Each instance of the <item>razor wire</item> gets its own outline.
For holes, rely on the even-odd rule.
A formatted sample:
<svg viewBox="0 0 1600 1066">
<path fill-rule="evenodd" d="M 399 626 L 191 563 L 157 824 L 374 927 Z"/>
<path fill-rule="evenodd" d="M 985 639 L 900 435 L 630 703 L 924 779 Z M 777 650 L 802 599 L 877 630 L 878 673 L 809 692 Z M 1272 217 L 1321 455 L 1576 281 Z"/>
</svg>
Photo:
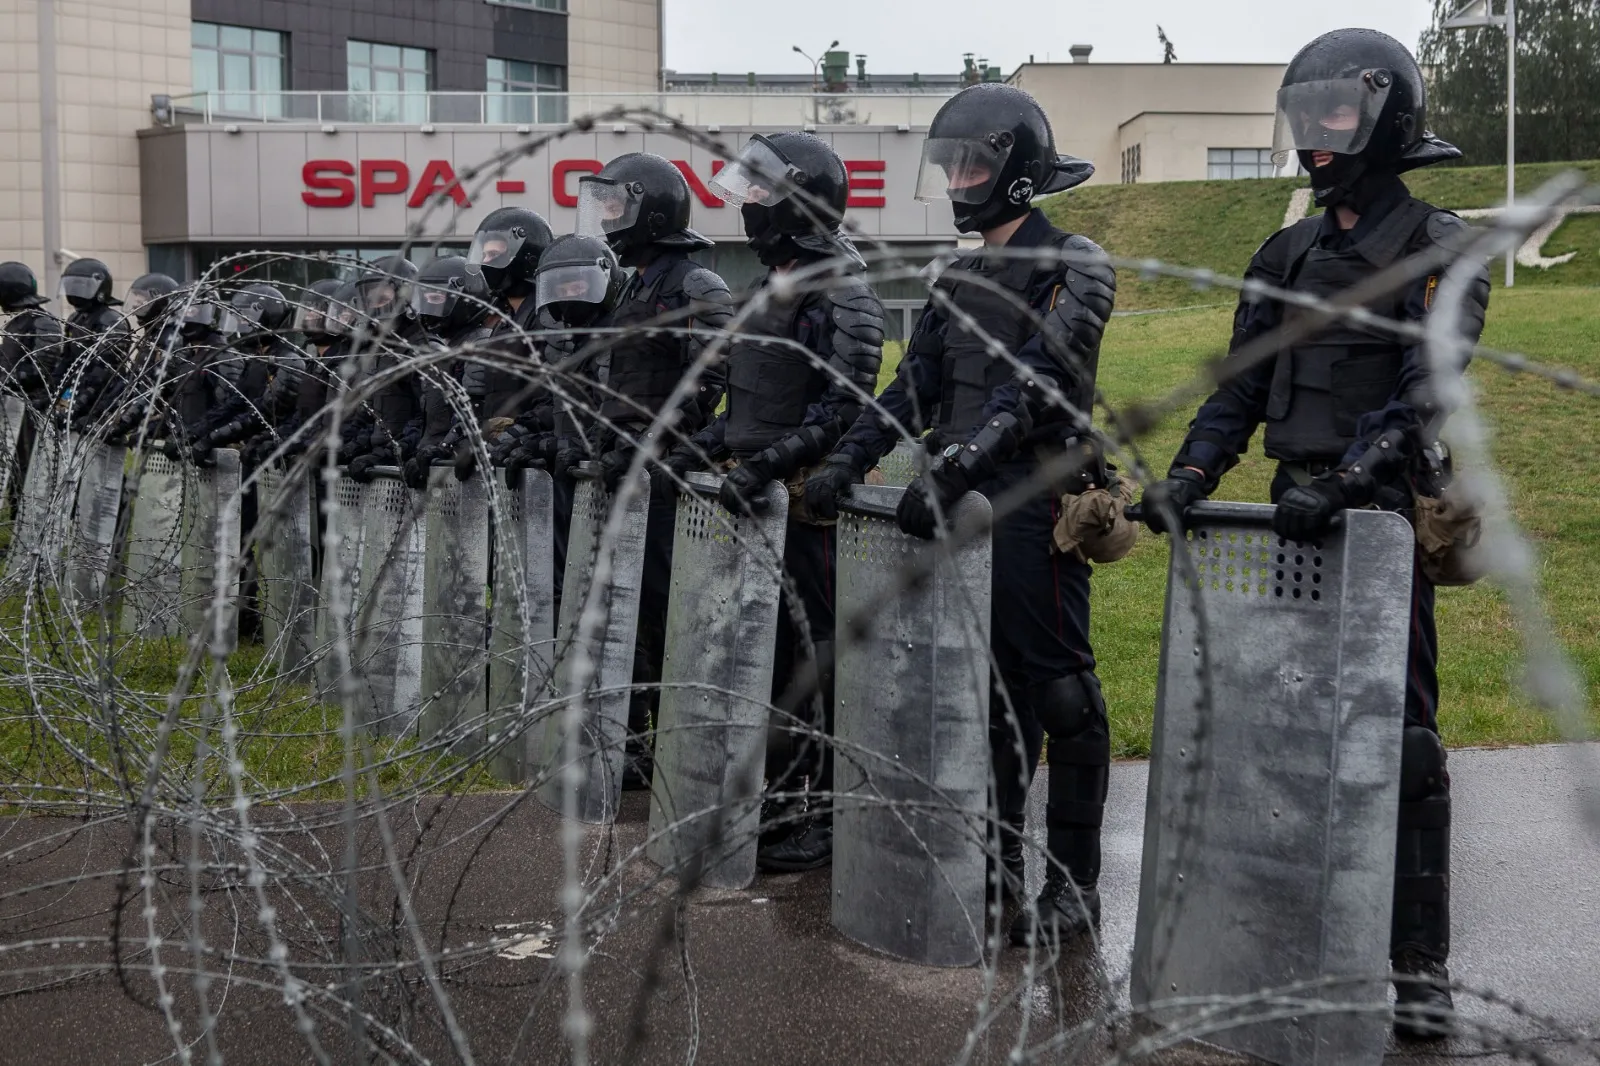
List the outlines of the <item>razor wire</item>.
<svg viewBox="0 0 1600 1066">
<path fill-rule="evenodd" d="M 126 846 L 105 850 L 102 866 L 26 884 L 0 883 L 8 914 L 0 955 L 10 994 L 113 975 L 130 998 L 158 1010 L 177 1060 L 227 1061 L 218 1033 L 238 997 L 274 997 L 315 1061 L 471 1062 L 489 1035 L 456 1005 L 481 987 L 507 988 L 494 960 L 521 949 L 553 963 L 540 976 L 508 982 L 531 993 L 525 1022 L 562 1035 L 573 1063 L 588 1061 L 597 1024 L 624 1027 L 626 1058 L 650 1050 L 649 1013 L 674 947 L 681 978 L 694 989 L 693 928 L 704 854 L 666 870 L 646 860 L 651 843 L 691 819 L 711 819 L 710 852 L 747 796 L 732 794 L 640 838 L 614 824 L 586 830 L 575 820 L 579 729 L 589 704 L 608 692 L 590 687 L 624 508 L 656 458 L 682 439 L 674 413 L 768 303 L 827 289 L 829 264 L 785 274 L 753 295 L 687 370 L 668 405 L 624 423 L 602 415 L 601 404 L 622 398 L 589 372 L 590 356 L 632 331 L 597 329 L 576 353 L 545 363 L 488 344 L 430 351 L 399 346 L 389 325 L 362 328 L 342 369 L 305 362 L 331 393 L 321 413 L 280 438 L 224 508 L 233 520 L 269 468 L 282 486 L 206 589 L 195 589 L 208 623 L 183 637 L 150 639 L 121 632 L 115 615 L 133 587 L 120 561 L 99 596 L 73 588 L 65 565 L 84 549 L 73 506 L 98 435 L 124 414 L 142 414 L 125 460 L 136 507 L 139 473 L 155 453 L 151 419 L 169 409 L 177 346 L 149 352 L 138 372 L 94 345 L 75 354 L 66 382 L 75 394 L 98 357 L 124 375 L 118 400 L 82 422 L 72 409 L 31 415 L 36 442 L 55 433 L 61 458 L 35 493 L 38 542 L 8 565 L 0 596 L 14 613 L 0 635 L 17 712 L 10 718 L 27 776 L 0 782 L 13 836 L 72 817 L 78 824 L 47 832 L 51 856 L 120 832 Z M 518 706 L 462 716 L 429 735 L 377 736 L 361 712 L 361 669 L 376 607 L 342 582 L 339 538 L 352 527 L 339 497 L 341 427 L 407 378 L 424 378 L 442 390 L 456 419 L 476 422 L 470 400 L 446 366 L 472 359 L 546 393 L 632 449 L 630 468 L 596 537 L 591 584 L 562 592 L 583 599 L 576 629 L 543 676 L 525 669 Z M 1148 259 L 1104 258 L 1118 268 L 1281 302 L 1307 312 L 1163 396 L 1119 406 L 1097 391 L 1094 412 L 1076 410 L 1053 384 L 1044 392 L 1145 489 L 1156 481 L 1138 443 L 1163 417 L 1195 403 L 1227 373 L 1251 366 L 1335 319 L 1424 344 L 1453 413 L 1450 435 L 1468 461 L 1460 478 L 1486 507 L 1486 554 L 1510 597 L 1528 665 L 1527 689 L 1568 739 L 1586 738 L 1581 690 L 1538 604 L 1531 549 L 1515 528 L 1463 370 L 1468 360 L 1456 318 L 1471 266 L 1577 204 L 1600 203 L 1600 189 L 1557 180 L 1475 237 L 1470 248 L 1407 259 L 1333 301 Z M 1088 1020 L 1072 1022 L 1056 967 L 1067 962 L 1044 946 L 1002 956 L 1001 909 L 987 905 L 969 923 L 984 951 L 975 1018 L 955 1061 L 1099 1058 L 1098 1031 L 1136 1029 L 1149 1020 L 1116 1000 L 1126 976 L 1103 966 L 1091 978 L 1101 1004 Z M 292 491 L 320 497 L 327 643 L 312 650 L 336 684 L 307 685 L 278 671 L 271 657 L 225 639 L 240 583 Z M 549 925 L 535 933 L 490 929 L 468 944 L 451 943 L 473 868 L 548 782 L 563 788 L 559 878 L 542 902 Z M 1315 983 L 1234 998 L 1163 1002 L 1182 1022 L 1121 1043 L 1110 1061 L 1143 1061 L 1175 1045 L 1264 1019 L 1349 1010 Z M 839 744 L 803 711 L 819 680 L 803 673 L 767 709 L 785 733 L 832 750 L 864 775 L 858 794 L 903 820 L 966 813 L 929 780 L 914 781 L 935 799 L 923 805 L 886 799 L 874 775 L 892 756 Z M 497 596 L 510 597 L 526 632 L 530 593 L 511 521 L 513 488 L 500 484 L 485 439 L 468 438 L 487 495 Z M 584 983 L 621 929 L 659 915 L 629 1011 L 596 1019 Z M 643 121 L 727 160 L 736 154 L 715 138 L 650 112 L 619 111 L 580 120 L 463 171 L 461 185 L 483 190 L 516 159 L 599 121 Z M 61 898 L 110 891 L 105 934 L 31 936 L 30 915 Z M 566 740 L 562 758 L 519 781 L 494 781 L 487 766 L 497 754 L 554 725 Z M 1443 269 L 1436 308 L 1424 326 L 1378 319 L 1364 305 Z M 721 531 L 779 579 L 806 657 L 816 656 L 780 550 L 720 519 Z M 1591 397 L 1600 385 L 1526 355 L 1473 345 L 1471 356 Z M 959 523 L 943 530 L 927 565 L 898 569 L 896 588 L 915 589 L 959 546 L 987 535 L 990 525 Z M 1077 468 L 1078 457 L 1061 455 L 1012 492 L 992 499 L 993 524 Z M 215 264 L 184 299 L 194 301 L 229 268 L 295 261 L 359 267 L 327 256 L 246 252 Z M 1466 1018 L 1484 1046 L 1541 1062 L 1544 1053 L 1524 1038 Z M 442 906 L 430 896 L 428 870 L 462 846 L 471 849 Z M 865 255 L 876 281 L 920 277 L 891 248 Z M 103 949 L 103 962 L 36 962 L 45 945 Z M 272 753 L 318 748 L 307 772 L 272 777 Z M 32 838 L 0 851 L 8 871 L 27 871 L 40 846 Z M 368 590 L 400 563 L 388 548 L 360 567 Z M 800 804 L 839 798 L 790 784 L 761 798 Z M 572 656 L 572 694 L 556 699 L 547 689 L 556 665 Z M 252 356 L 231 350 L 207 372 L 237 391 L 231 371 Z M 553 351 L 560 332 L 513 329 L 529 349 Z M 982 329 L 930 283 L 930 300 L 970 330 Z M 1591 1038 L 1549 1018 L 1540 1030 L 1581 1048 Z M 438 194 L 410 242 L 427 248 L 433 212 L 451 210 Z M 415 492 L 393 542 L 426 518 Z M 685 316 L 665 315 L 648 328 L 673 334 L 694 329 Z M 1038 986 L 1059 998 L 1053 1012 L 1026 1005 Z M 784 345 L 847 387 L 837 371 L 792 342 Z M 199 490 L 193 467 L 183 464 L 181 507 Z M 1194 773 L 1220 757 L 1200 734 Z M 995 686 L 1020 744 L 1020 727 L 1003 680 Z M 1070 267 L 1070 256 L 1044 251 L 1020 257 Z M 992 825 L 972 838 L 997 863 Z M 991 355 L 1022 369 L 1014 354 L 989 337 Z M 199 534 L 178 521 L 167 549 Z M 1184 839 L 1199 840 L 1200 792 Z M 1198 615 L 1203 664 L 1215 642 Z M 1038 329 L 1038 312 L 997 288 Z M 898 426 L 904 443 L 921 446 L 910 426 Z M 840 643 L 864 636 L 841 626 Z"/>
</svg>

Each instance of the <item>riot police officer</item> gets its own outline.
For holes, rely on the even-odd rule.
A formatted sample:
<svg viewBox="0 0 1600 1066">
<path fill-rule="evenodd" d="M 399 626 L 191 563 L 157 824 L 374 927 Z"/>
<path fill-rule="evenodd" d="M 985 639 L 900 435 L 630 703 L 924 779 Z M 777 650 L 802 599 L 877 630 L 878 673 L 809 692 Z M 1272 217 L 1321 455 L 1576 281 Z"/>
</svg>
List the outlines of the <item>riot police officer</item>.
<svg viewBox="0 0 1600 1066">
<path fill-rule="evenodd" d="M 739 460 L 723 480 L 721 503 L 735 514 L 765 508 L 764 489 L 773 480 L 802 482 L 803 474 L 830 451 L 873 392 L 881 363 L 884 322 L 883 306 L 863 275 L 866 263 L 840 230 L 849 193 L 845 166 L 825 141 L 805 132 L 754 136 L 739 157 L 712 180 L 711 189 L 740 210 L 749 245 L 768 269 L 766 310 L 749 317 L 729 347 L 727 410 L 668 459 L 674 473 L 698 465 L 699 455 Z M 773 689 L 775 703 L 806 667 L 805 644 L 795 631 L 796 609 L 805 618 L 818 693 L 805 703 L 811 731 L 831 734 L 835 555 L 832 523 L 817 522 L 798 500 L 789 513 L 783 567 L 799 601 L 780 610 Z M 818 801 L 798 824 L 770 829 L 757 859 L 763 870 L 808 871 L 830 861 L 833 822 L 825 801 Z M 831 789 L 831 757 L 825 746 L 803 738 L 799 744 L 773 744 L 767 773 L 773 791 L 785 791 L 793 778 L 803 776 L 821 796 Z M 803 270 L 797 293 L 777 296 L 770 281 Z M 794 738 L 792 729 L 773 729 L 774 738 Z M 657 478 L 664 491 L 671 491 L 670 478 Z"/>
<path fill-rule="evenodd" d="M 55 371 L 64 345 L 64 327 L 60 320 L 46 309 L 50 301 L 39 293 L 37 279 L 31 268 L 19 261 L 0 263 L 0 311 L 10 316 L 0 341 L 0 372 L 5 375 L 0 388 L 25 398 L 35 410 L 46 410 L 54 400 Z"/>
<path fill-rule="evenodd" d="M 1151 527 L 1161 532 L 1189 506 L 1210 494 L 1264 423 L 1263 452 L 1279 464 L 1272 486 L 1276 533 L 1294 541 L 1313 541 L 1327 532 L 1344 508 L 1372 506 L 1408 513 L 1438 460 L 1432 445 L 1444 416 L 1422 346 L 1341 318 L 1261 364 L 1222 369 L 1222 384 L 1200 408 L 1167 476 L 1146 495 L 1144 510 Z M 1296 153 L 1325 212 L 1275 233 L 1256 253 L 1245 274 L 1279 287 L 1330 299 L 1408 256 L 1437 249 L 1461 249 L 1468 243 L 1466 222 L 1411 196 L 1399 174 L 1462 154 L 1428 133 L 1424 83 L 1414 59 L 1401 44 L 1376 31 L 1350 28 L 1311 41 L 1288 65 L 1279 94 L 1275 151 L 1280 165 Z M 1419 566 L 1413 577 L 1391 951 L 1393 968 L 1408 979 L 1396 982 L 1395 1032 L 1406 1039 L 1432 1039 L 1446 1035 L 1453 1006 L 1447 979 L 1450 794 L 1445 752 L 1437 732 L 1437 650 L 1433 587 Z M 1371 302 L 1366 309 L 1387 319 L 1416 322 L 1427 316 L 1438 275 L 1433 273 Z M 1275 329 L 1293 314 L 1277 301 L 1243 298 L 1236 313 L 1231 350 Z M 1481 271 L 1466 302 L 1468 339 L 1477 340 L 1487 309 L 1489 278 Z"/>
<path fill-rule="evenodd" d="M 636 443 L 660 413 L 689 367 L 731 315 L 731 296 L 724 281 L 714 272 L 692 261 L 688 255 L 715 243 L 689 227 L 692 194 L 682 173 L 668 159 L 649 153 L 627 153 L 609 162 L 599 173 L 579 179 L 577 233 L 605 238 L 623 266 L 636 268 L 614 310 L 598 326 L 622 331 L 597 346 L 584 371 L 593 382 L 598 417 L 582 434 L 598 458 L 608 484 L 615 485 L 631 463 Z M 659 679 L 670 578 L 676 503 L 672 497 L 651 493 L 634 676 L 635 684 L 655 684 Z M 700 374 L 695 392 L 671 415 L 666 446 L 656 450 L 658 455 L 708 424 L 724 392 L 722 369 L 713 365 Z M 630 715 L 630 730 L 636 737 L 646 728 L 656 692 L 637 692 Z M 649 758 L 644 748 L 635 739 L 624 786 L 642 787 Z"/>
<path fill-rule="evenodd" d="M 234 293 L 222 332 L 231 336 L 230 346 L 242 362 L 236 380 L 224 396 L 208 427 L 197 435 L 193 446 L 196 462 L 208 462 L 212 449 L 234 445 L 260 433 L 272 445 L 294 430 L 299 414 L 299 401 L 306 368 L 303 353 L 283 335 L 292 322 L 291 306 L 277 287 L 263 283 L 253 283 Z M 260 447 L 248 450 L 252 459 L 257 459 Z"/>
<path fill-rule="evenodd" d="M 173 354 L 161 400 L 163 451 L 171 461 L 181 461 L 198 435 L 211 427 L 214 411 L 220 408 L 230 395 L 229 380 L 243 365 L 230 350 L 228 337 L 221 331 L 227 321 L 228 303 L 218 291 L 210 286 L 199 286 L 181 304 L 179 332 L 181 347 Z"/>
<path fill-rule="evenodd" d="M 404 469 L 407 482 L 416 489 L 426 488 L 429 466 L 454 457 L 456 443 L 451 432 L 462 433 L 448 387 L 461 385 L 471 361 L 491 334 L 484 321 L 490 310 L 491 292 L 483 274 L 471 267 L 466 257 L 450 256 L 435 259 L 421 270 L 412 294 L 412 311 L 423 331 L 443 348 L 459 354 L 444 365 L 434 364 L 426 371 L 422 393 L 424 427 L 415 455 L 406 461 Z"/>
<path fill-rule="evenodd" d="M 60 284 L 60 296 L 73 310 L 65 325 L 66 340 L 65 361 L 59 364 L 57 407 L 64 417 L 80 424 L 83 414 L 92 410 L 100 392 L 122 375 L 126 356 L 131 345 L 131 332 L 121 313 L 114 309 L 123 303 L 113 296 L 113 278 L 105 264 L 97 259 L 81 258 L 73 261 L 64 269 Z"/>
<path fill-rule="evenodd" d="M 554 236 L 546 220 L 537 213 L 522 207 L 505 207 L 491 213 L 479 226 L 468 254 L 468 263 L 482 274 L 494 296 L 496 317 L 487 349 L 509 364 L 525 360 L 530 366 L 539 361 L 535 343 L 529 335 L 534 327 L 535 304 L 531 299 L 537 267 Z M 497 442 L 501 424 L 489 425 L 492 420 L 514 417 L 529 405 L 548 402 L 548 398 L 524 375 L 479 359 L 466 362 L 462 381 L 482 426 L 488 430 L 491 445 Z"/>
<path fill-rule="evenodd" d="M 1020 890 L 1026 794 L 1045 730 L 1050 734 L 1046 880 L 1036 906 L 1018 914 L 1009 932 L 1014 944 L 1040 937 L 1062 941 L 1083 934 L 1098 921 L 1099 830 L 1108 781 L 1109 728 L 1089 637 L 1089 566 L 1072 555 L 1052 553 L 1060 497 L 1090 484 L 1082 474 L 1040 484 L 1040 466 L 1087 442 L 1100 340 L 1114 303 L 1115 273 L 1092 240 L 1055 229 L 1030 202 L 1034 196 L 1072 188 L 1093 174 L 1092 163 L 1057 154 L 1048 120 L 1031 96 L 1009 85 L 985 84 L 964 89 L 942 107 L 930 126 L 918 183 L 918 199 L 950 198 L 957 229 L 982 234 L 984 249 L 960 255 L 936 280 L 941 299 L 930 300 L 918 322 L 895 380 L 806 484 L 806 503 L 813 513 L 833 517 L 837 498 L 861 478 L 899 439 L 893 423 L 932 430 L 925 444 L 937 457 L 904 491 L 897 518 L 905 533 L 932 538 L 942 515 L 969 489 L 994 498 L 1022 486 L 1028 501 L 997 518 L 992 533 L 993 572 L 991 733 L 1003 867 L 1000 887 L 1009 894 Z M 1015 357 L 1016 364 L 990 354 L 995 344 Z M 1070 402 L 1071 411 L 1051 399 L 1052 388 Z"/>
<path fill-rule="evenodd" d="M 95 423 L 103 417 L 111 417 L 104 438 L 108 444 L 124 445 L 142 422 L 148 397 L 140 392 L 153 383 L 153 372 L 178 345 L 178 323 L 173 311 L 173 299 L 180 291 L 179 283 L 168 275 L 157 272 L 140 276 L 130 285 L 123 302 L 129 325 L 138 329 L 131 339 L 126 366 L 93 397 L 75 411 L 75 428 Z"/>
<path fill-rule="evenodd" d="M 420 352 L 433 350 L 433 345 L 411 313 L 411 294 L 419 269 L 404 256 L 396 255 L 378 260 L 366 268 L 356 283 L 356 302 L 371 331 L 365 339 L 357 333 L 352 354 L 359 359 L 364 376 L 377 375 L 403 364 Z M 358 481 L 371 481 L 377 466 L 403 466 L 420 440 L 424 422 L 421 393 L 422 381 L 416 373 L 405 373 L 383 385 L 371 398 L 372 419 L 365 450 L 349 458 L 348 475 Z"/>
</svg>

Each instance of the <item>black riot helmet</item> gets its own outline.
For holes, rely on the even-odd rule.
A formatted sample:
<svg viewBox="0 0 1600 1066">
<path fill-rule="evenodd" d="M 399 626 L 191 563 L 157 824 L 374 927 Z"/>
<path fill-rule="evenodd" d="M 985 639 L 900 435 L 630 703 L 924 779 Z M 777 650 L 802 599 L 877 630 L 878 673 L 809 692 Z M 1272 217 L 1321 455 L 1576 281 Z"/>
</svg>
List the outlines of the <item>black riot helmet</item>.
<svg viewBox="0 0 1600 1066">
<path fill-rule="evenodd" d="M 73 307 L 79 310 L 86 310 L 98 305 L 117 306 L 122 302 L 112 296 L 113 279 L 111 273 L 104 263 L 96 259 L 81 258 L 73 261 L 64 268 L 60 284 L 60 294 Z"/>
<path fill-rule="evenodd" d="M 292 328 L 305 336 L 308 342 L 319 347 L 325 347 L 333 343 L 339 336 L 334 313 L 330 312 L 330 303 L 342 286 L 338 280 L 329 278 L 314 282 L 301 294 L 297 303 Z"/>
<path fill-rule="evenodd" d="M 0 311 L 11 313 L 42 306 L 48 303 L 47 299 L 39 294 L 37 277 L 27 264 L 15 261 L 0 262 Z"/>
<path fill-rule="evenodd" d="M 691 194 L 686 179 L 673 162 L 652 153 L 627 153 L 612 160 L 596 175 L 588 175 L 579 180 L 576 233 L 604 238 L 625 266 L 637 266 L 650 259 L 650 250 L 671 248 L 687 250 L 710 247 L 715 243 L 690 228 Z"/>
<path fill-rule="evenodd" d="M 1057 154 L 1049 120 L 1034 98 L 1023 90 L 1001 83 L 984 83 L 965 88 L 941 106 L 927 132 L 915 198 L 925 203 L 938 199 L 952 200 L 955 227 L 962 232 L 983 232 L 1027 214 L 1033 197 L 1071 189 L 1094 174 L 1092 162 Z"/>
<path fill-rule="evenodd" d="M 177 281 L 168 275 L 160 273 L 149 273 L 138 278 L 130 286 L 124 300 L 126 311 L 142 323 L 148 323 L 168 311 L 169 298 L 181 288 Z"/>
<path fill-rule="evenodd" d="M 437 332 L 451 332 L 471 326 L 482 319 L 488 311 L 491 295 L 485 276 L 471 267 L 464 256 L 445 256 L 433 260 L 420 271 L 412 292 L 412 311 L 426 330 Z"/>
<path fill-rule="evenodd" d="M 827 256 L 839 252 L 838 234 L 848 199 L 848 176 L 842 161 L 824 140 L 806 132 L 784 132 L 771 135 L 754 135 L 736 160 L 724 168 L 710 181 L 710 189 L 726 202 L 740 208 L 748 243 L 765 266 L 778 266 L 800 258 L 803 251 Z"/>
<path fill-rule="evenodd" d="M 410 306 L 412 285 L 418 273 L 417 266 L 401 254 L 378 259 L 368 266 L 357 281 L 357 301 L 363 313 L 374 323 L 393 322 L 406 312 Z"/>
<path fill-rule="evenodd" d="M 522 207 L 503 207 L 492 212 L 479 224 L 467 257 L 468 264 L 482 274 L 493 293 L 510 297 L 525 296 L 530 290 L 531 281 L 541 255 L 553 238 L 553 232 L 547 221 L 536 212 Z"/>
<path fill-rule="evenodd" d="M 589 326 L 615 307 L 625 283 L 626 275 L 610 246 L 600 237 L 573 234 L 557 238 L 545 252 L 535 279 L 536 309 L 546 311 L 558 322 L 569 327 Z"/>
<path fill-rule="evenodd" d="M 1460 150 L 1434 137 L 1426 128 L 1426 93 L 1422 75 L 1412 54 L 1401 43 L 1376 30 L 1355 28 L 1332 31 L 1307 44 L 1288 65 L 1278 94 L 1273 147 L 1274 163 L 1283 168 L 1294 153 L 1311 177 L 1318 205 L 1363 207 L 1376 180 L 1419 167 L 1461 156 Z M 1317 153 L 1328 152 L 1332 157 L 1317 167 Z"/>
<path fill-rule="evenodd" d="M 228 311 L 228 305 L 215 290 L 207 288 L 197 288 L 184 294 L 182 298 L 174 297 L 173 303 L 179 313 L 181 334 L 188 340 L 198 340 L 211 333 L 220 331 Z"/>
<path fill-rule="evenodd" d="M 272 333 L 286 327 L 291 321 L 290 305 L 280 290 L 270 284 L 252 283 L 235 292 L 229 302 L 229 311 L 218 331 L 233 335 L 250 335 Z"/>
</svg>

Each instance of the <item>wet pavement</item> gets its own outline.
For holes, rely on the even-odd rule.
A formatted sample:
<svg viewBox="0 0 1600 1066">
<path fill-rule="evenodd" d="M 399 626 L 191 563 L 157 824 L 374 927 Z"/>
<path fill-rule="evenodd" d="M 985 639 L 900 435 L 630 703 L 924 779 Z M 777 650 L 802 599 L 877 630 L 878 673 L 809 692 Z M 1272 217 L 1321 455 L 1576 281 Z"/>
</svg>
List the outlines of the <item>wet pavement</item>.
<svg viewBox="0 0 1600 1066">
<path fill-rule="evenodd" d="M 1195 1063 L 1233 1060 L 1189 1046 L 1153 1059 L 1135 1052 L 1143 1033 L 1104 1024 L 1105 1008 L 1125 1005 L 1143 822 L 1145 766 L 1115 766 L 1105 827 L 1103 967 L 1083 953 L 1031 974 L 1021 952 L 1006 950 L 992 969 L 937 970 L 897 962 L 853 945 L 830 928 L 828 871 L 763 878 L 748 892 L 699 892 L 683 907 L 652 866 L 630 853 L 645 836 L 644 796 L 630 793 L 617 827 L 585 830 L 583 854 L 601 924 L 592 931 L 583 991 L 594 1063 L 785 1064 L 1007 1062 L 1018 1044 L 1033 1049 L 1029 1062 L 1128 1060 Z M 344 1017 L 327 996 L 356 995 L 374 1020 L 368 1034 L 402 1062 L 563 1063 L 567 988 L 556 959 L 561 856 L 557 821 L 535 803 L 483 795 L 397 806 L 388 819 L 411 886 L 414 926 L 400 916 L 370 822 L 357 840 L 361 856 L 374 867 L 356 888 L 371 926 L 361 942 L 371 974 L 360 988 L 343 985 L 338 971 L 304 965 L 336 952 L 343 832 L 336 809 L 298 808 L 295 830 L 264 817 L 260 832 L 278 873 L 268 885 L 286 949 L 305 979 L 326 989 L 307 999 L 307 1022 L 330 1062 L 355 1062 Z M 1454 977 L 1494 1000 L 1457 995 L 1462 1012 L 1521 1057 L 1560 1063 L 1598 1060 L 1571 1037 L 1600 1031 L 1600 831 L 1583 821 L 1582 804 L 1600 803 L 1600 747 L 1455 752 Z M 115 924 L 143 940 L 142 898 L 132 881 L 118 911 L 118 872 L 130 841 L 127 827 L 26 818 L 0 828 L 0 944 L 0 1063 L 129 1063 L 158 1061 L 174 1051 L 143 944 L 124 944 L 120 979 L 110 968 Z M 208 884 L 205 922 L 218 1053 L 227 1064 L 312 1062 L 272 965 L 235 960 L 231 982 L 221 975 L 222 959 L 269 960 L 252 893 L 237 884 Z M 196 1010 L 188 945 L 168 940 L 159 954 L 185 1041 L 194 1039 Z M 188 906 L 188 877 L 179 865 L 152 886 L 158 918 Z M 468 1054 L 457 1054 L 435 994 L 413 964 L 421 939 Z M 1474 1041 L 1459 1040 L 1420 1060 L 1514 1061 Z M 186 833 L 175 825 L 159 849 L 185 856 Z M 1029 825 L 1042 825 L 1043 773 Z"/>
</svg>

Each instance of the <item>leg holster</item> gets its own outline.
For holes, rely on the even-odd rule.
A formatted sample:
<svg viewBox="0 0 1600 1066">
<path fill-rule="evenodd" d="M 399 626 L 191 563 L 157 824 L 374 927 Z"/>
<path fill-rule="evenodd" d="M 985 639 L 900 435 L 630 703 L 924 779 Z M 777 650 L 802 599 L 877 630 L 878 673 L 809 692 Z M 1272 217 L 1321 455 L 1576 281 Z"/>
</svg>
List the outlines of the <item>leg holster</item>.
<svg viewBox="0 0 1600 1066">
<path fill-rule="evenodd" d="M 1047 847 L 1053 860 L 1062 864 L 1081 887 L 1097 883 L 1101 863 L 1100 832 L 1109 781 L 1110 743 L 1107 710 L 1096 675 L 1091 671 L 1085 671 L 1033 686 L 1026 696 L 1048 738 L 1049 786 L 1047 804 Z"/>
<path fill-rule="evenodd" d="M 1409 947 L 1439 962 L 1447 961 L 1449 947 L 1449 853 L 1451 810 L 1445 750 L 1437 733 L 1419 725 L 1404 728 L 1391 940 L 1392 956 Z"/>
</svg>

